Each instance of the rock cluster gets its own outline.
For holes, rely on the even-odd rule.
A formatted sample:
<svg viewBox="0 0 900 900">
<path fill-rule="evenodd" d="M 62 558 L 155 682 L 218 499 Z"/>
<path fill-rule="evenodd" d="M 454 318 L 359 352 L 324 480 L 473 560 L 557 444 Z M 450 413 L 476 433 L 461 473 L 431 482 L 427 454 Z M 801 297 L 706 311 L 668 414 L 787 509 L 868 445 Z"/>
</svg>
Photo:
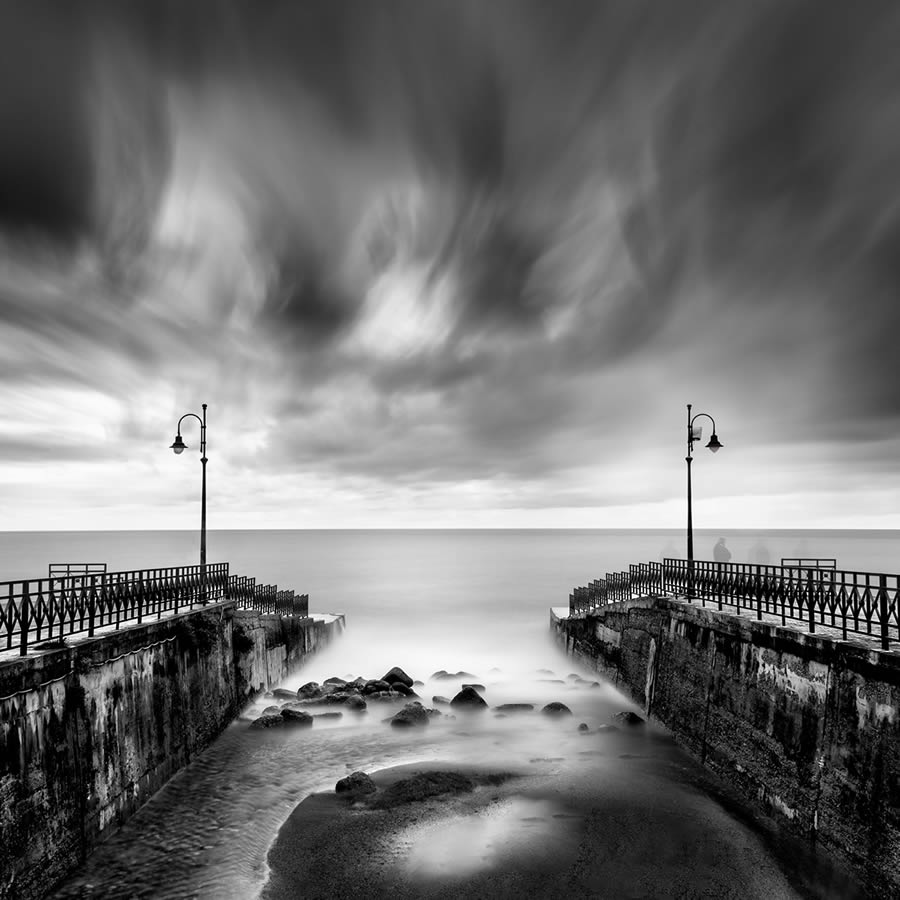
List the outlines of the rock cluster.
<svg viewBox="0 0 900 900">
<path fill-rule="evenodd" d="M 460 690 L 452 697 L 433 695 L 431 708 L 424 706 L 415 688 L 424 684 L 415 680 L 398 666 L 394 666 L 379 678 L 329 676 L 323 683 L 307 682 L 296 690 L 278 688 L 265 696 L 282 703 L 267 706 L 251 726 L 256 729 L 279 727 L 310 727 L 315 719 L 330 720 L 341 718 L 344 712 L 361 714 L 366 712 L 371 703 L 403 704 L 401 708 L 383 721 L 397 728 L 413 728 L 426 726 L 433 718 L 445 715 L 437 707 L 447 707 L 454 712 L 471 713 L 484 712 L 490 708 L 483 695 L 488 689 L 472 673 L 460 671 L 454 674 L 441 669 L 430 676 L 433 681 L 460 681 Z M 493 708 L 498 718 L 513 714 L 534 713 L 535 705 L 527 702 L 501 704 Z M 591 682 L 572 672 L 565 681 L 554 677 L 535 680 L 581 687 L 599 687 L 599 682 Z M 540 711 L 545 717 L 564 718 L 573 714 L 563 702 L 555 701 L 543 706 Z M 631 726 L 643 724 L 643 720 L 633 712 L 621 712 L 614 717 Z M 544 669 L 535 673 L 542 676 L 555 676 L 552 671 Z M 585 722 L 578 729 L 583 733 L 591 731 Z"/>
</svg>

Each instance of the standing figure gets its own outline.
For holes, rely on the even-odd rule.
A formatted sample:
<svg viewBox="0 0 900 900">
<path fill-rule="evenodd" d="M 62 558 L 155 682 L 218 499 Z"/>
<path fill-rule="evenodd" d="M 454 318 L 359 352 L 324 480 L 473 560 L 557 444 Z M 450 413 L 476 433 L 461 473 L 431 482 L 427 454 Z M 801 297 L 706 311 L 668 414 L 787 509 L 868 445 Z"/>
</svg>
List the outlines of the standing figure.
<svg viewBox="0 0 900 900">
<path fill-rule="evenodd" d="M 725 538 L 720 538 L 714 548 L 713 554 L 715 562 L 729 562 L 732 556 L 730 550 L 726 547 Z"/>
</svg>

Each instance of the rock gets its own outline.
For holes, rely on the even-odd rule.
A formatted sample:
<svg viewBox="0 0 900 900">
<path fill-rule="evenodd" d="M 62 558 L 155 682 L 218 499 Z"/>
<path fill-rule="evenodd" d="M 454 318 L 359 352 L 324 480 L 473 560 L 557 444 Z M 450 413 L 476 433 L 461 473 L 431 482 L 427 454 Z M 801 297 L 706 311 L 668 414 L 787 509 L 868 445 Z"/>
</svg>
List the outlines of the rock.
<svg viewBox="0 0 900 900">
<path fill-rule="evenodd" d="M 309 699 L 317 697 L 321 695 L 321 688 L 319 684 L 315 682 L 308 682 L 300 687 L 296 693 L 296 697 L 302 699 Z"/>
<path fill-rule="evenodd" d="M 413 683 L 413 679 L 408 675 L 399 667 L 394 667 L 381 678 L 381 680 L 390 683 L 399 682 L 410 688 Z"/>
<path fill-rule="evenodd" d="M 450 677 L 449 673 L 445 670 L 440 670 L 430 675 L 430 680 L 443 680 Z"/>
<path fill-rule="evenodd" d="M 295 726 L 312 726 L 313 722 L 313 717 L 307 712 L 303 710 L 299 710 L 286 707 L 281 710 L 281 715 L 284 720 L 286 725 Z"/>
<path fill-rule="evenodd" d="M 388 689 L 390 690 L 379 691 L 366 695 L 366 699 L 370 701 L 383 702 L 396 702 L 402 700 L 407 700 L 406 696 L 396 691 Z"/>
<path fill-rule="evenodd" d="M 348 690 L 352 689 L 358 692 L 362 692 L 368 680 L 361 677 L 359 677 L 350 682 L 349 682 L 347 686 Z"/>
<path fill-rule="evenodd" d="M 333 676 L 325 679 L 324 684 L 332 684 L 342 686 L 346 685 L 348 683 L 345 679 L 335 676 Z"/>
<path fill-rule="evenodd" d="M 271 715 L 280 715 L 281 711 L 281 706 L 269 706 L 263 709 L 261 714 L 262 716 Z"/>
<path fill-rule="evenodd" d="M 362 694 L 369 694 L 386 691 L 390 690 L 390 685 L 387 681 L 373 679 L 366 682 L 362 690 Z"/>
<path fill-rule="evenodd" d="M 262 715 L 252 722 L 249 727 L 256 729 L 265 729 L 275 727 L 281 727 L 285 725 L 285 720 L 281 714 L 275 715 Z"/>
<path fill-rule="evenodd" d="M 415 692 L 411 687 L 402 682 L 391 682 L 391 690 L 404 695 L 405 696 L 414 696 Z"/>
<path fill-rule="evenodd" d="M 487 708 L 487 704 L 474 688 L 467 687 L 460 690 L 451 701 L 450 706 L 457 709 L 467 709 L 474 710 Z"/>
<path fill-rule="evenodd" d="M 337 720 L 343 718 L 343 712 L 331 711 L 330 712 L 318 713 L 312 715 L 313 720 L 314 719 Z"/>
<path fill-rule="evenodd" d="M 335 790 L 336 793 L 352 797 L 362 796 L 376 792 L 377 788 L 370 776 L 364 772 L 356 771 L 341 779 L 336 783 Z"/>
<path fill-rule="evenodd" d="M 408 704 L 389 720 L 391 725 L 397 727 L 406 727 L 427 725 L 430 719 L 428 712 L 419 702 L 413 702 Z"/>
<path fill-rule="evenodd" d="M 589 684 L 590 689 L 591 688 L 600 688 L 601 686 L 600 682 L 594 681 Z"/>
<path fill-rule="evenodd" d="M 461 689 L 470 688 L 482 694 L 486 689 L 484 685 L 476 683 L 470 684 L 462 684 Z"/>
<path fill-rule="evenodd" d="M 549 679 L 543 678 L 545 679 L 538 679 L 539 682 L 544 683 L 558 684 L 562 685 L 565 684 L 565 681 L 558 679 Z"/>
<path fill-rule="evenodd" d="M 582 677 L 575 673 L 570 673 L 566 676 L 566 680 L 575 681 L 582 679 L 580 678 Z"/>
<path fill-rule="evenodd" d="M 557 716 L 572 715 L 571 710 L 564 704 L 560 702 L 551 702 L 543 707 L 542 713 L 549 716 Z"/>
<path fill-rule="evenodd" d="M 432 698 L 432 703 L 437 706 L 438 705 L 445 705 L 449 706 L 451 703 L 450 699 L 441 695 L 434 695 Z"/>
<path fill-rule="evenodd" d="M 370 803 L 371 808 L 386 809 L 444 794 L 468 793 L 474 790 L 475 782 L 467 776 L 460 773 L 449 771 L 438 771 L 434 772 L 424 772 L 394 783 Z"/>
<path fill-rule="evenodd" d="M 645 724 L 644 719 L 631 711 L 624 711 L 616 714 L 612 717 L 627 725 L 632 726 L 637 726 Z"/>
<path fill-rule="evenodd" d="M 580 723 L 578 727 L 578 731 L 584 733 L 588 732 L 590 730 L 588 725 L 585 723 Z"/>
<path fill-rule="evenodd" d="M 367 708 L 366 700 L 358 694 L 354 693 L 337 692 L 330 694 L 326 694 L 322 697 L 296 702 L 303 707 L 312 707 L 336 705 L 341 705 L 350 710 L 357 711 L 363 710 Z"/>
<path fill-rule="evenodd" d="M 412 685 L 414 688 L 417 687 L 423 687 L 425 683 L 419 680 L 415 680 Z"/>
<path fill-rule="evenodd" d="M 545 669 L 540 669 L 536 670 L 537 675 L 538 674 L 555 676 L 555 673 L 551 670 L 543 668 Z"/>
<path fill-rule="evenodd" d="M 502 704 L 496 707 L 496 711 L 504 713 L 508 713 L 529 712 L 534 710 L 534 705 L 529 703 L 512 703 L 508 704 Z"/>
<path fill-rule="evenodd" d="M 282 699 L 295 700 L 299 697 L 298 691 L 278 688 L 272 691 L 272 697 Z"/>
<path fill-rule="evenodd" d="M 451 680 L 474 679 L 478 677 L 470 673 L 461 671 L 454 674 L 449 673 L 444 670 L 441 670 L 432 674 L 431 680 Z"/>
</svg>

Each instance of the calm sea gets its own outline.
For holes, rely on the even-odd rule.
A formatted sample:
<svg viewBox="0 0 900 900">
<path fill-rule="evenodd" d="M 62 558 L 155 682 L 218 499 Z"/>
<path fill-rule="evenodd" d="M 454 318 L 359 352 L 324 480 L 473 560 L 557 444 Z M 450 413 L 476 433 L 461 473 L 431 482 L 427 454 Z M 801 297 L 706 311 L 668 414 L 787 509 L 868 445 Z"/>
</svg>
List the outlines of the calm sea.
<svg viewBox="0 0 900 900">
<path fill-rule="evenodd" d="M 385 727 L 382 712 L 289 734 L 249 731 L 247 718 L 237 722 L 92 856 L 85 867 L 60 890 L 59 897 L 95 896 L 255 898 L 267 883 L 267 850 L 292 809 L 311 791 L 329 789 L 348 771 L 433 759 L 554 768 L 580 777 L 607 778 L 615 784 L 658 782 L 654 804 L 666 798 L 695 810 L 697 822 L 717 820 L 715 840 L 770 856 L 773 871 L 796 869 L 798 854 L 773 848 L 742 819 L 722 812 L 716 799 L 705 792 L 700 768 L 664 740 L 626 748 L 596 729 L 630 704 L 609 685 L 591 691 L 563 681 L 569 672 L 594 677 L 568 660 L 548 638 L 548 608 L 567 605 L 571 588 L 638 562 L 684 555 L 684 534 L 678 531 L 497 530 L 337 531 L 212 531 L 208 537 L 209 562 L 229 562 L 232 572 L 310 595 L 311 611 L 346 613 L 347 631 L 333 646 L 310 662 L 288 687 L 334 675 L 377 677 L 396 664 L 427 684 L 419 691 L 427 703 L 435 693 L 452 695 L 458 686 L 428 680 L 437 669 L 471 672 L 486 685 L 489 703 L 565 701 L 596 736 L 586 738 L 534 718 L 525 723 L 485 716 L 477 724 L 440 720 L 413 735 Z M 197 532 L 0 532 L 0 581 L 45 576 L 50 563 L 105 562 L 110 571 L 193 564 L 198 556 Z M 695 532 L 696 557 L 709 559 L 718 537 L 725 537 L 736 561 L 777 562 L 783 557 L 835 557 L 841 569 L 900 571 L 900 532 L 778 531 Z M 702 844 L 709 837 L 699 825 L 684 841 Z M 655 865 L 651 857 L 634 865 Z M 685 794 L 685 778 L 694 786 Z"/>
</svg>

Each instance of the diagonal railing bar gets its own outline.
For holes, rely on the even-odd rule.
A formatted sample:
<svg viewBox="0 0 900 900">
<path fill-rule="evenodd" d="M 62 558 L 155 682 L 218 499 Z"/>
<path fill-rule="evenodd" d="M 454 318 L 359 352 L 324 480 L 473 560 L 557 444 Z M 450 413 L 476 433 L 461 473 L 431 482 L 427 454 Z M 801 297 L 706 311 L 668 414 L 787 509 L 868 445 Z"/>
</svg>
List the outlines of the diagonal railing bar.
<svg viewBox="0 0 900 900">
<path fill-rule="evenodd" d="M 665 558 L 662 562 L 631 564 L 627 572 L 610 573 L 586 586 L 573 588 L 569 598 L 570 616 L 582 616 L 600 607 L 632 598 L 658 595 L 682 598 L 705 606 L 709 603 L 762 620 L 763 616 L 778 616 L 784 626 L 790 625 L 814 633 L 822 628 L 838 629 L 845 640 L 851 634 L 878 638 L 882 649 L 889 649 L 891 641 L 900 641 L 900 575 L 836 569 L 834 560 L 808 559 L 784 560 L 788 565 L 774 565 Z"/>
</svg>

